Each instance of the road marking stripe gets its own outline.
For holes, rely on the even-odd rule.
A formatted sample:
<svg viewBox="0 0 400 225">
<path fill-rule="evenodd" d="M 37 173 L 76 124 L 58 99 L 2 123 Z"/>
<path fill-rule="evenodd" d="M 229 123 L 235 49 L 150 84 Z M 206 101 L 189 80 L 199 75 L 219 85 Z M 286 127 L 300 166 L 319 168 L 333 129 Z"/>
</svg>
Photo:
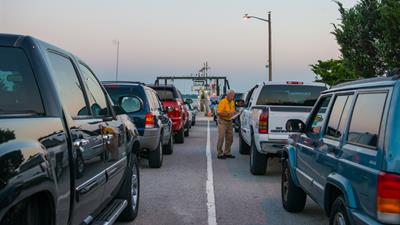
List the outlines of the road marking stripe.
<svg viewBox="0 0 400 225">
<path fill-rule="evenodd" d="M 212 158 L 210 146 L 210 120 L 207 120 L 207 142 L 206 146 L 207 166 L 207 177 L 206 186 L 207 198 L 208 218 L 208 225 L 217 225 L 216 216 L 215 197 L 214 192 L 213 175 Z"/>
</svg>

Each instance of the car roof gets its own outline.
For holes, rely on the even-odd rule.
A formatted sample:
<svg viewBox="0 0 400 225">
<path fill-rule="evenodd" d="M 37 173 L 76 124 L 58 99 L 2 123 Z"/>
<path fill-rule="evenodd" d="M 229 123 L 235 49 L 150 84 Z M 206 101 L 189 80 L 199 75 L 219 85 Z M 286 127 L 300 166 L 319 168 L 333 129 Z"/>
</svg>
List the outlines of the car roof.
<svg viewBox="0 0 400 225">
<path fill-rule="evenodd" d="M 323 92 L 321 93 L 337 92 L 335 91 L 350 90 L 354 89 L 369 88 L 383 86 L 394 86 L 398 81 L 399 78 L 396 74 L 395 76 L 387 77 L 378 77 L 363 79 L 356 80 L 339 84 L 335 86 L 334 86 L 330 89 Z"/>
</svg>

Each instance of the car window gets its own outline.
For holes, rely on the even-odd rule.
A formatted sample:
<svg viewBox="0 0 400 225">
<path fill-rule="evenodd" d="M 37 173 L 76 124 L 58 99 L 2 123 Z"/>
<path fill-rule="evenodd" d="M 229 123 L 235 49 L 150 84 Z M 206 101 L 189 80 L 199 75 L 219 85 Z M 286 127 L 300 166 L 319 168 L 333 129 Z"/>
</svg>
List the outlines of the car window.
<svg viewBox="0 0 400 225">
<path fill-rule="evenodd" d="M 322 91 L 326 90 L 326 88 L 321 86 L 301 85 L 265 85 L 262 89 L 258 97 L 257 101 L 257 105 L 274 105 L 297 106 L 314 106 L 315 103 L 319 96 Z"/>
<path fill-rule="evenodd" d="M 54 77 L 60 97 L 69 112 L 71 117 L 75 118 L 76 117 L 89 115 L 89 111 L 86 104 L 81 84 L 78 78 L 74 67 L 70 59 L 59 54 L 51 52 L 49 52 L 49 56 L 50 62 L 53 68 L 55 73 L 55 77 Z"/>
<path fill-rule="evenodd" d="M 326 111 L 332 96 L 325 96 L 320 99 L 315 110 L 312 112 L 314 112 L 311 118 L 312 118 L 311 121 L 310 132 L 316 134 L 320 134 L 322 126 L 326 120 Z"/>
<path fill-rule="evenodd" d="M 0 114 L 44 114 L 44 110 L 39 91 L 35 78 L 29 63 L 22 49 L 14 48 L 0 47 Z"/>
<path fill-rule="evenodd" d="M 348 142 L 354 144 L 375 148 L 377 147 L 380 128 L 386 100 L 387 93 L 370 93 L 366 94 L 359 94 L 356 101 L 353 111 L 352 118 L 350 124 L 348 138 Z"/>
<path fill-rule="evenodd" d="M 92 72 L 85 66 L 81 64 L 79 64 L 79 66 L 83 74 L 84 81 L 87 87 L 88 91 L 88 97 L 90 105 L 90 107 L 94 116 L 102 116 L 109 115 L 109 110 L 108 110 L 106 97 L 99 83 Z"/>
<path fill-rule="evenodd" d="M 341 96 L 337 96 L 333 105 L 329 118 L 328 125 L 325 132 L 326 136 L 338 139 L 342 136 L 344 132 L 345 124 L 349 115 L 351 105 L 353 97 L 353 95 L 343 95 Z"/>
</svg>

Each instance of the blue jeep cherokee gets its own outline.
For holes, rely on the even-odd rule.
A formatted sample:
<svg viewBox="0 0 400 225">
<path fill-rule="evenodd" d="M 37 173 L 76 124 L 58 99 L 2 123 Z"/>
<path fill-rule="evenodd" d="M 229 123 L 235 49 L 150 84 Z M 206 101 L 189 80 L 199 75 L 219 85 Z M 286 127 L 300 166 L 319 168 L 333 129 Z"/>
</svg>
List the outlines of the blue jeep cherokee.
<svg viewBox="0 0 400 225">
<path fill-rule="evenodd" d="M 290 136 L 283 155 L 281 191 L 283 207 L 290 212 L 298 212 L 304 210 L 307 195 L 321 206 L 329 217 L 329 224 L 400 224 L 400 83 L 399 76 L 385 77 L 360 80 L 339 85 L 322 93 L 305 124 L 299 120 L 289 120 L 285 126 L 288 131 L 297 133 Z"/>
</svg>

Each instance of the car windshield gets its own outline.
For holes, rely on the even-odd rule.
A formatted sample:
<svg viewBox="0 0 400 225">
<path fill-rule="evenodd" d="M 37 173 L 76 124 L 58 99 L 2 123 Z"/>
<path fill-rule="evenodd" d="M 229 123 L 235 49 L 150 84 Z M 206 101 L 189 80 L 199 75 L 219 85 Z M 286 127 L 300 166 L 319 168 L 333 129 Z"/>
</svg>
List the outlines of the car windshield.
<svg viewBox="0 0 400 225">
<path fill-rule="evenodd" d="M 295 106 L 313 106 L 322 91 L 326 90 L 326 88 L 321 86 L 301 85 L 265 85 L 262 90 L 257 101 L 257 105 L 272 105 Z"/>
<path fill-rule="evenodd" d="M 142 91 L 141 90 L 142 87 L 138 86 L 131 86 L 113 85 L 105 85 L 105 87 L 112 100 L 114 104 L 119 105 L 119 99 L 124 96 L 137 96 L 143 100 L 143 99 L 147 99 L 145 97 L 145 93 Z"/>
</svg>

